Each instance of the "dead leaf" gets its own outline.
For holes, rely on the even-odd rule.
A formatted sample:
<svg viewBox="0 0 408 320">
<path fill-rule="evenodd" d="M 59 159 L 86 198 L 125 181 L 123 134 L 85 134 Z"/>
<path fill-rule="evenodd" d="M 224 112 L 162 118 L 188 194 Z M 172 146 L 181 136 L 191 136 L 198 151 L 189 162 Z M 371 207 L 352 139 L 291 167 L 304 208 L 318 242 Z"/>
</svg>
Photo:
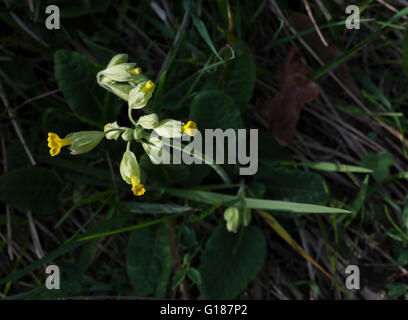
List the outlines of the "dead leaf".
<svg viewBox="0 0 408 320">
<path fill-rule="evenodd" d="M 257 105 L 260 111 L 266 118 L 268 123 L 269 129 L 272 133 L 277 141 L 283 146 L 287 146 L 294 137 L 299 116 L 304 104 L 312 101 L 318 96 L 319 92 L 318 85 L 305 76 L 313 71 L 309 66 L 302 65 L 299 61 L 302 56 L 300 48 L 293 46 L 289 53 L 285 64 L 278 72 L 281 90 L 271 99 L 258 101 Z"/>
</svg>

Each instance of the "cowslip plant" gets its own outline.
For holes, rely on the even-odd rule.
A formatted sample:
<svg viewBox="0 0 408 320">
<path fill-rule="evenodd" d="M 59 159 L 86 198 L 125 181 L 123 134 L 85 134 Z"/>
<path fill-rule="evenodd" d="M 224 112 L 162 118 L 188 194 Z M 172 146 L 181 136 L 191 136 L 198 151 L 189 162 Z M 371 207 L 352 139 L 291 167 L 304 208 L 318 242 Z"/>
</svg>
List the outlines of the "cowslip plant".
<svg viewBox="0 0 408 320">
<path fill-rule="evenodd" d="M 143 148 L 153 163 L 158 163 L 157 155 L 165 151 L 161 137 L 168 138 L 178 138 L 185 134 L 192 136 L 197 133 L 197 125 L 192 120 L 185 123 L 178 120 L 168 119 L 160 120 L 157 114 L 153 113 L 139 117 L 136 122 L 132 115 L 132 110 L 144 108 L 152 97 L 156 85 L 149 79 L 135 63 L 128 63 L 128 54 L 118 54 L 113 57 L 104 70 L 98 72 L 96 78 L 99 85 L 124 100 L 128 102 L 128 116 L 133 128 L 120 126 L 116 121 L 105 125 L 103 131 L 84 131 L 71 133 L 62 138 L 52 132 L 48 132 L 48 144 L 50 155 L 54 156 L 58 155 L 63 147 L 67 147 L 74 155 L 88 152 L 95 148 L 103 138 L 110 140 L 116 140 L 120 137 L 128 143 L 120 164 L 120 174 L 124 181 L 132 186 L 131 190 L 136 197 L 144 194 L 146 190 L 141 181 L 140 167 L 135 155 L 130 149 L 132 141 L 142 144 Z"/>
</svg>

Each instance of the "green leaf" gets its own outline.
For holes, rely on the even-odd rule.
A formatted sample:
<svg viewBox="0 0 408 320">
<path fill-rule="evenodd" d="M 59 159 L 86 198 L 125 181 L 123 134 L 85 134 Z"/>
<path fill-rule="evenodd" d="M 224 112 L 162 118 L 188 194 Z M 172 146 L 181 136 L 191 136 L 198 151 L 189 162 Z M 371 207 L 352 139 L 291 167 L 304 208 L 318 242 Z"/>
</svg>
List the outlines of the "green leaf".
<svg viewBox="0 0 408 320">
<path fill-rule="evenodd" d="M 70 170 L 71 171 L 75 171 L 84 174 L 91 175 L 94 180 L 97 179 L 105 180 L 110 182 L 112 178 L 109 173 L 105 170 L 82 164 L 79 162 L 74 161 L 66 160 L 56 157 L 50 157 L 49 155 L 45 156 L 39 156 L 41 155 L 35 157 L 36 160 L 42 163 L 47 164 L 52 167 L 58 167 Z"/>
<path fill-rule="evenodd" d="M 310 172 L 306 172 L 279 167 L 268 164 L 262 164 L 259 168 L 256 178 L 257 181 L 265 182 L 267 189 L 266 194 L 273 198 L 271 199 L 310 203 L 323 203 L 328 200 L 328 194 L 325 188 L 325 182 L 322 176 L 316 173 Z"/>
<path fill-rule="evenodd" d="M 193 20 L 194 24 L 199 32 L 201 36 L 204 40 L 208 46 L 214 54 L 214 55 L 218 57 L 218 59 L 222 60 L 214 46 L 212 41 L 209 35 L 205 25 L 202 20 L 196 17 L 193 17 Z"/>
<path fill-rule="evenodd" d="M 189 119 L 197 123 L 199 130 L 204 129 L 213 129 L 220 128 L 224 130 L 231 128 L 235 129 L 242 128 L 243 125 L 239 110 L 236 106 L 233 98 L 224 92 L 215 90 L 207 90 L 199 93 L 193 100 L 190 111 Z"/>
<path fill-rule="evenodd" d="M 191 281 L 199 286 L 201 285 L 202 281 L 201 275 L 200 273 L 197 269 L 190 267 L 187 271 L 187 275 Z"/>
<path fill-rule="evenodd" d="M 54 60 L 54 72 L 59 86 L 71 109 L 82 121 L 101 127 L 104 123 L 106 112 L 104 105 L 104 101 L 105 97 L 108 93 L 97 84 L 96 75 L 99 70 L 93 62 L 86 57 L 76 52 L 69 52 L 65 50 L 59 50 L 55 53 Z"/>
<path fill-rule="evenodd" d="M 402 250 L 399 256 L 398 257 L 397 261 L 399 265 L 403 266 L 407 264 L 408 264 L 408 250 Z"/>
<path fill-rule="evenodd" d="M 165 299 L 167 295 L 168 283 L 172 272 L 173 264 L 172 259 L 172 255 L 168 253 L 167 257 L 164 262 L 164 266 L 158 280 L 155 292 L 155 298 L 158 299 Z"/>
<path fill-rule="evenodd" d="M 407 285 L 403 283 L 390 283 L 386 284 L 388 291 L 388 293 L 389 297 L 393 298 L 397 298 L 403 295 L 408 289 Z"/>
<path fill-rule="evenodd" d="M 352 215 L 353 217 L 358 214 L 363 207 L 367 197 L 368 188 L 369 184 L 369 175 L 366 175 L 362 184 L 361 185 L 359 192 L 357 196 L 353 201 L 350 207 L 352 211 Z"/>
<path fill-rule="evenodd" d="M 366 173 L 370 173 L 374 172 L 370 169 L 357 166 L 342 164 L 326 162 L 303 162 L 301 163 L 296 163 L 296 165 L 298 165 L 310 168 L 317 170 L 333 172 L 345 172 Z"/>
<path fill-rule="evenodd" d="M 180 248 L 184 250 L 189 249 L 195 246 L 196 244 L 196 234 L 194 229 L 187 225 L 184 225 L 183 229 L 182 227 L 181 238 L 179 244 Z"/>
<path fill-rule="evenodd" d="M 224 83 L 223 89 L 233 98 L 236 104 L 241 111 L 246 107 L 252 96 L 255 84 L 255 64 L 252 55 L 247 47 L 242 44 L 238 44 L 233 47 L 235 58 L 229 61 L 222 79 Z"/>
<path fill-rule="evenodd" d="M 60 209 L 61 205 L 59 197 L 59 193 L 61 192 L 61 185 L 55 173 L 49 169 L 37 167 L 25 167 L 20 169 L 8 172 L 0 177 L 0 201 L 22 211 L 30 210 L 35 213 L 44 214 L 48 214 Z"/>
<path fill-rule="evenodd" d="M 316 213 L 347 213 L 351 212 L 347 210 L 334 208 L 317 205 L 283 201 L 248 198 L 246 197 L 238 198 L 234 196 L 218 193 L 204 191 L 168 188 L 164 191 L 169 195 L 202 203 L 215 205 L 220 203 L 224 206 L 230 206 L 232 205 L 239 208 L 244 208 L 261 209 L 275 211 L 289 211 L 297 214 Z"/>
<path fill-rule="evenodd" d="M 159 280 L 163 278 L 163 272 L 168 273 L 167 280 L 170 274 L 166 265 L 166 262 L 170 254 L 170 241 L 168 231 L 165 224 L 161 224 L 156 226 L 146 228 L 133 231 L 129 239 L 127 251 L 127 273 L 136 295 L 144 296 L 149 295 L 155 292 L 159 283 Z"/>
<path fill-rule="evenodd" d="M 259 132 L 258 138 L 259 140 L 258 146 L 259 154 L 259 158 L 260 162 L 265 162 L 272 163 L 282 161 L 292 161 L 292 157 L 291 153 L 288 148 L 281 146 L 276 140 L 270 132 Z"/>
<path fill-rule="evenodd" d="M 187 269 L 186 268 L 182 268 L 178 270 L 174 276 L 172 284 L 173 288 L 175 288 L 179 286 L 184 279 L 187 273 Z"/>
<path fill-rule="evenodd" d="M 138 202 L 117 202 L 116 205 L 119 208 L 124 211 L 141 214 L 168 214 L 183 213 L 191 210 L 191 207 L 174 204 L 169 203 L 169 204 L 154 203 Z"/>
<path fill-rule="evenodd" d="M 246 227 L 239 234 L 234 234 L 227 231 L 225 226 L 222 222 L 213 234 L 209 239 L 201 258 L 199 269 L 202 279 L 201 291 L 207 299 L 231 299 L 235 297 L 246 288 L 256 275 L 263 265 L 266 257 L 266 244 L 264 236 L 260 230 L 253 226 Z"/>
<path fill-rule="evenodd" d="M 380 183 L 384 181 L 390 174 L 389 167 L 394 164 L 394 156 L 386 151 L 382 151 L 376 154 L 369 153 L 364 157 L 360 163 L 362 167 L 368 168 L 374 171 L 373 176 L 376 181 Z"/>
</svg>

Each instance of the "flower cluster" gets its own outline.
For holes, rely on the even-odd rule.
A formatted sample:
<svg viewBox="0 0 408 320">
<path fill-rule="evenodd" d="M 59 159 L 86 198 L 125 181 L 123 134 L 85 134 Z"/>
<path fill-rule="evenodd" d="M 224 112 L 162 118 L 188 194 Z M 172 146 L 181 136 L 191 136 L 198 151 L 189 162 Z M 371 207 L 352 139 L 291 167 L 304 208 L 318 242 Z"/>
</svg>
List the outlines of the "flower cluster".
<svg viewBox="0 0 408 320">
<path fill-rule="evenodd" d="M 97 146 L 104 137 L 109 140 L 116 140 L 120 137 L 128 143 L 120 164 L 120 173 L 124 181 L 130 185 L 134 195 L 139 196 L 145 194 L 145 188 L 141 181 L 140 167 L 134 153 L 130 150 L 131 142 L 135 141 L 142 144 L 145 151 L 153 163 L 158 163 L 157 155 L 164 150 L 161 137 L 168 138 L 180 138 L 184 133 L 191 136 L 195 135 L 197 131 L 197 126 L 192 120 L 185 123 L 177 120 L 167 119 L 160 121 L 158 115 L 154 113 L 142 116 L 136 121 L 132 118 L 132 110 L 145 107 L 153 95 L 155 85 L 142 71 L 135 63 L 127 63 L 128 56 L 124 54 L 118 54 L 112 58 L 106 68 L 97 74 L 97 81 L 99 85 L 128 102 L 128 116 L 133 125 L 132 128 L 119 126 L 117 121 L 105 125 L 103 131 L 84 131 L 71 133 L 63 138 L 52 132 L 48 132 L 48 144 L 51 156 L 55 156 L 60 153 L 62 147 L 67 146 L 72 154 L 80 154 L 90 151 Z"/>
</svg>

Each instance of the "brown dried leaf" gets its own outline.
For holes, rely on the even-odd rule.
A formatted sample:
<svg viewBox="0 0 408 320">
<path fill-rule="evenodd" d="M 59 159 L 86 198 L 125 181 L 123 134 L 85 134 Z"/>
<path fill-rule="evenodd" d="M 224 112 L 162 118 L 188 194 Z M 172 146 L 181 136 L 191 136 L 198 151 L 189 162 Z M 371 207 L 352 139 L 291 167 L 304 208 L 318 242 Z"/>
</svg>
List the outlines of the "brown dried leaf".
<svg viewBox="0 0 408 320">
<path fill-rule="evenodd" d="M 297 123 L 299 118 L 300 112 L 305 103 L 309 103 L 317 97 L 319 93 L 318 85 L 306 77 L 307 74 L 311 73 L 312 69 L 308 66 L 303 65 L 299 63 L 302 53 L 300 49 L 294 46 L 291 49 L 287 57 L 287 61 L 281 70 L 278 70 L 281 90 L 272 99 L 259 101 L 257 105 L 260 111 L 266 118 L 268 123 L 269 129 L 280 144 L 284 146 L 288 145 L 295 135 Z"/>
</svg>

